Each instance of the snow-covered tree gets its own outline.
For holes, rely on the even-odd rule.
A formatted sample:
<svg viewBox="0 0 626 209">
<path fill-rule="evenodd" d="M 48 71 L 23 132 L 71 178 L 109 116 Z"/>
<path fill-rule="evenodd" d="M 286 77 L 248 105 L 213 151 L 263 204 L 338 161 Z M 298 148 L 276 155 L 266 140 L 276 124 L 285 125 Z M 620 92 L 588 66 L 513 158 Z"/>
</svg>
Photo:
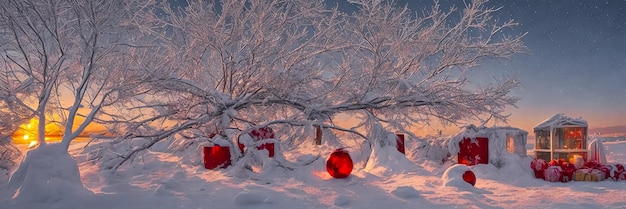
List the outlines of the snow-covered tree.
<svg viewBox="0 0 626 209">
<path fill-rule="evenodd" d="M 17 130 L 21 124 L 29 120 L 34 114 L 14 99 L 15 92 L 20 92 L 26 86 L 14 80 L 10 79 L 11 75 L 10 69 L 7 65 L 6 59 L 0 59 L 1 63 L 6 67 L 0 67 L 0 76 L 3 76 L 0 80 L 0 169 L 11 170 L 18 163 L 16 162 L 21 154 L 17 148 L 12 144 L 12 135 Z"/>
<path fill-rule="evenodd" d="M 516 78 L 503 77 L 477 87 L 469 85 L 467 75 L 482 62 L 491 59 L 509 58 L 514 54 L 526 52 L 520 34 L 509 37 L 502 32 L 515 25 L 513 21 L 499 22 L 491 17 L 498 9 L 485 7 L 485 0 L 472 0 L 461 10 L 454 8 L 442 11 L 436 1 L 431 9 L 415 13 L 397 5 L 392 1 L 349 1 L 359 9 L 352 13 L 344 13 L 319 1 L 297 0 L 275 0 L 257 1 L 236 0 L 232 1 L 188 1 L 183 5 L 172 5 L 156 0 L 130 20 L 160 41 L 165 52 L 156 55 L 162 60 L 171 60 L 169 77 L 154 83 L 153 89 L 162 92 L 158 98 L 142 98 L 143 105 L 134 108 L 137 112 L 128 116 L 132 123 L 123 129 L 128 130 L 127 138 L 149 138 L 150 142 L 135 148 L 121 157 L 121 163 L 162 140 L 173 138 L 186 146 L 194 142 L 193 138 L 204 140 L 214 133 L 221 133 L 233 140 L 257 127 L 272 126 L 281 132 L 281 140 L 290 143 L 306 137 L 312 138 L 315 126 L 353 133 L 362 137 L 380 135 L 376 133 L 362 133 L 356 128 L 340 126 L 332 120 L 341 113 L 362 116 L 365 123 L 381 123 L 390 129 L 404 131 L 411 125 L 426 123 L 435 118 L 448 123 L 491 118 L 506 120 L 505 107 L 514 105 L 517 100 L 508 94 L 520 84 Z M 362 123 L 358 127 L 373 127 Z"/>
<path fill-rule="evenodd" d="M 411 13 L 407 7 L 400 7 L 392 2 L 359 0 L 351 1 L 360 8 L 348 17 L 351 23 L 346 26 L 346 40 L 350 41 L 350 48 L 342 51 L 339 68 L 332 71 L 338 75 L 349 78 L 336 81 L 334 94 L 328 97 L 334 105 L 323 108 L 327 111 L 335 113 L 349 111 L 353 114 L 364 117 L 373 115 L 392 129 L 403 132 L 411 132 L 405 129 L 418 124 L 428 124 L 433 119 L 449 124 L 473 121 L 484 122 L 491 119 L 505 121 L 508 115 L 504 111 L 506 106 L 514 106 L 517 99 L 508 94 L 521 83 L 516 77 L 502 77 L 495 75 L 493 81 L 472 85 L 466 77 L 483 62 L 493 59 L 509 58 L 517 53 L 524 53 L 526 49 L 521 39 L 525 34 L 508 36 L 510 28 L 516 25 L 512 20 L 501 23 L 491 17 L 498 9 L 485 6 L 486 0 L 476 0 L 469 2 L 460 10 L 455 7 L 442 11 L 436 0 L 433 7 L 420 13 Z M 363 114 L 363 110 L 372 114 Z"/>
<path fill-rule="evenodd" d="M 157 55 L 162 60 L 170 60 L 171 77 L 153 83 L 153 89 L 161 90 L 160 97 L 142 98 L 135 102 L 145 104 L 136 107 L 126 116 L 133 122 L 123 129 L 128 131 L 127 138 L 149 138 L 152 144 L 176 134 L 184 134 L 185 143 L 194 143 L 189 138 L 207 137 L 214 133 L 228 135 L 229 139 L 238 138 L 237 134 L 250 132 L 254 128 L 270 125 L 283 124 L 306 126 L 326 120 L 322 115 L 310 113 L 315 95 L 323 95 L 314 89 L 330 84 L 325 76 L 328 65 L 324 59 L 345 46 L 345 41 L 337 37 L 342 34 L 338 10 L 327 9 L 321 1 L 284 1 L 280 0 L 258 1 L 236 1 L 222 1 L 219 5 L 214 1 L 187 1 L 185 5 L 169 5 L 161 1 L 154 1 L 151 7 L 136 15 L 133 21 L 159 40 L 165 53 Z M 128 159 L 147 147 L 138 147 L 123 158 Z"/>
<path fill-rule="evenodd" d="M 0 78 L 4 85 L 0 96 L 8 110 L 21 114 L 19 118 L 35 116 L 39 123 L 37 130 L 39 147 L 28 152 L 24 160 L 11 177 L 10 184 L 20 188 L 18 198 L 27 201 L 45 201 L 61 194 L 53 190 L 42 192 L 35 191 L 47 186 L 56 187 L 52 184 L 68 184 L 63 186 L 80 188 L 74 191 L 83 191 L 76 163 L 68 154 L 68 148 L 71 142 L 83 133 L 98 115 L 107 119 L 112 116 L 102 114 L 104 110 L 128 98 L 147 92 L 141 88 L 141 83 L 151 81 L 150 76 L 154 74 L 137 64 L 146 55 L 147 47 L 134 45 L 141 42 L 134 40 L 136 28 L 128 27 L 121 21 L 129 18 L 130 6 L 119 0 L 92 1 L 88 0 L 60 0 L 40 1 L 18 0 L 1 0 L 0 5 L 0 46 L 4 70 Z M 45 140 L 45 125 L 51 122 L 59 123 L 63 127 L 61 143 L 47 144 Z M 65 181 L 51 181 L 61 173 Z M 60 165 L 52 168 L 46 167 L 53 164 Z"/>
</svg>

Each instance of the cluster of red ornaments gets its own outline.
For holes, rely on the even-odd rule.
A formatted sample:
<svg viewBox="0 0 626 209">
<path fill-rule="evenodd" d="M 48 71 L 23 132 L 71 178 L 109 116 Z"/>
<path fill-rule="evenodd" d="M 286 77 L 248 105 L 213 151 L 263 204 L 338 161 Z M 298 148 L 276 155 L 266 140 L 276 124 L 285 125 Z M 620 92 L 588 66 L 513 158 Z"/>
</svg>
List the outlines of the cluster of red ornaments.
<svg viewBox="0 0 626 209">
<path fill-rule="evenodd" d="M 551 160 L 549 163 L 542 159 L 536 159 L 532 161 L 530 166 L 533 170 L 536 178 L 540 178 L 550 182 L 588 181 L 601 181 L 607 179 L 611 179 L 616 181 L 621 180 L 626 180 L 626 172 L 623 165 L 619 164 L 612 165 L 606 164 L 601 164 L 595 161 L 590 161 L 584 164 L 584 166 L 580 168 L 576 168 L 573 164 L 560 160 Z"/>
</svg>

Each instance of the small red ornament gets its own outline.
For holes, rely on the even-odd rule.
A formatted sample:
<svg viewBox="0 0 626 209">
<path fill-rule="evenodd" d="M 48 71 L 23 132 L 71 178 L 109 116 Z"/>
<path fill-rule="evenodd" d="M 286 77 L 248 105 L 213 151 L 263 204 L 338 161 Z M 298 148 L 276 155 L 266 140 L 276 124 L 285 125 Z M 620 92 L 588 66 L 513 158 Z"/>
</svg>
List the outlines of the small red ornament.
<svg viewBox="0 0 626 209">
<path fill-rule="evenodd" d="M 337 149 L 331 154 L 327 161 L 326 165 L 327 171 L 332 177 L 337 178 L 344 178 L 348 177 L 353 169 L 353 162 L 348 152 L 342 149 Z"/>
<path fill-rule="evenodd" d="M 464 181 L 472 185 L 473 186 L 475 186 L 476 181 L 476 177 L 474 173 L 470 170 L 468 170 L 463 173 L 462 177 Z"/>
</svg>

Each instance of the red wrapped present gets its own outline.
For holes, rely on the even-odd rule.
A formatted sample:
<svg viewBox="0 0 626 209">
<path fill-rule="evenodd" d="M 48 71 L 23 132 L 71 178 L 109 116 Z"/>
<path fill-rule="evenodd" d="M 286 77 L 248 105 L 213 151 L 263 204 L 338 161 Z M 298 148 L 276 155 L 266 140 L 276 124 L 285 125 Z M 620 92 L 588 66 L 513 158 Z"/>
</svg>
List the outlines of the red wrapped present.
<svg viewBox="0 0 626 209">
<path fill-rule="evenodd" d="M 579 181 L 585 181 L 585 180 L 590 173 L 591 171 L 591 169 L 585 168 L 581 168 L 583 169 L 578 169 L 574 171 L 574 179 L 572 180 Z M 589 179 L 591 178 L 590 176 Z"/>
<path fill-rule="evenodd" d="M 573 164 L 566 162 L 564 162 L 561 166 L 561 176 L 560 181 L 563 182 L 568 182 L 573 180 L 573 174 L 576 169 L 576 168 Z"/>
<path fill-rule="evenodd" d="M 531 162 L 531 166 L 530 166 L 533 170 L 536 178 L 540 178 L 543 179 L 544 177 L 544 173 L 545 169 L 547 169 L 549 165 L 548 164 L 545 160 L 538 158 L 540 159 L 535 159 Z"/>
<path fill-rule="evenodd" d="M 544 172 L 544 179 L 547 181 L 552 182 L 556 182 L 560 180 L 561 178 L 561 167 L 559 166 L 549 166 Z"/>
<path fill-rule="evenodd" d="M 574 172 L 574 180 L 577 181 L 589 181 L 593 182 L 602 181 L 604 180 L 604 173 L 598 169 L 592 169 L 586 168 L 588 169 L 579 169 Z"/>
</svg>

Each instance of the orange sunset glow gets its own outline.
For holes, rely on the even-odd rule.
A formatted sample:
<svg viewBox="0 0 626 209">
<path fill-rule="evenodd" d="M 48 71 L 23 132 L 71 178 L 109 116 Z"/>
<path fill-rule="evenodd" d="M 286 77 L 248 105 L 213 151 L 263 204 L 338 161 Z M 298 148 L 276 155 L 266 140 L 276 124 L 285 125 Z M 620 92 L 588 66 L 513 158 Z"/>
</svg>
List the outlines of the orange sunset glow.
<svg viewBox="0 0 626 209">
<path fill-rule="evenodd" d="M 14 143 L 29 144 L 33 145 L 37 143 L 38 139 L 38 127 L 39 121 L 33 117 L 28 123 L 20 125 L 19 129 L 13 134 L 13 139 Z M 46 130 L 45 131 L 46 138 L 44 140 L 49 141 L 59 138 L 61 134 L 61 130 L 59 126 L 53 123 L 45 125 Z"/>
</svg>

